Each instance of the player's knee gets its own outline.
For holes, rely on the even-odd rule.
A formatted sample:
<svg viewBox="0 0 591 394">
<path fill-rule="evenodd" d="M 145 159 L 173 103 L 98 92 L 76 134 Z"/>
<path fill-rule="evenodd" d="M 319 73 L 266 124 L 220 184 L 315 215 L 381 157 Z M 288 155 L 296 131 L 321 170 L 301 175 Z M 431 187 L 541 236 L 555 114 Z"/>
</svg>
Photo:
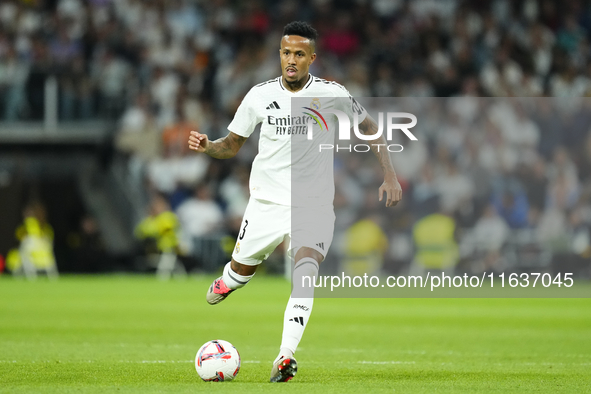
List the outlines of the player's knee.
<svg viewBox="0 0 591 394">
<path fill-rule="evenodd" d="M 324 259 L 324 255 L 321 254 L 321 253 L 314 249 L 307 247 L 301 247 L 297 252 L 295 258 L 296 262 L 304 258 L 312 258 L 318 262 L 320 264 Z"/>
</svg>

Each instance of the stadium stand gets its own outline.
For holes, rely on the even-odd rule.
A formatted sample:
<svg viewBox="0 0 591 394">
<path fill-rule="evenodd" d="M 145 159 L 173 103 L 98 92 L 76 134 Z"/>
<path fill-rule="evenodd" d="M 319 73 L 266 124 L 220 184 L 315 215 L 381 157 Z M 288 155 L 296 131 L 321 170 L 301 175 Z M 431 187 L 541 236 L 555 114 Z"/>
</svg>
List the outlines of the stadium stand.
<svg viewBox="0 0 591 394">
<path fill-rule="evenodd" d="M 251 137 L 235 159 L 221 162 L 187 152 L 175 143 L 191 124 L 214 139 L 221 136 L 249 87 L 278 75 L 277 52 L 281 27 L 293 19 L 309 20 L 320 32 L 319 55 L 311 70 L 312 74 L 344 84 L 355 97 L 442 97 L 435 107 L 451 109 L 437 129 L 427 127 L 408 155 L 393 157 L 406 194 L 400 206 L 390 212 L 384 230 L 392 245 L 412 244 L 412 228 L 417 221 L 442 207 L 455 221 L 460 252 L 457 268 L 477 273 L 496 263 L 511 268 L 534 260 L 546 269 L 562 264 L 576 265 L 579 275 L 591 276 L 591 101 L 587 97 L 591 92 L 591 5 L 589 1 L 523 0 L 462 1 L 458 0 L 258 1 L 249 2 L 172 0 L 3 0 L 0 4 L 0 182 L 4 219 L 0 231 L 3 239 L 11 238 L 19 218 L 8 211 L 23 208 L 22 190 L 35 190 L 46 170 L 57 179 L 70 179 L 68 187 L 80 196 L 69 212 L 47 206 L 52 224 L 59 220 L 77 224 L 88 210 L 97 219 L 106 247 L 120 264 L 107 264 L 105 269 L 136 269 L 132 234 L 154 193 L 164 193 L 173 207 L 179 207 L 200 186 L 207 185 L 224 217 L 224 227 L 216 229 L 215 237 L 235 236 L 248 195 L 247 170 L 256 151 L 257 139 Z M 345 229 L 368 215 L 366 173 L 355 166 L 355 159 L 337 156 L 337 228 Z M 68 261 L 66 236 L 74 225 L 55 225 L 57 267 L 77 271 L 76 263 Z M 407 268 L 412 260 L 411 248 L 390 248 L 383 270 L 396 271 Z M 13 245 L 2 242 L 0 255 Z M 75 215 L 77 220 L 52 215 Z M 216 260 L 225 258 L 216 250 Z"/>
</svg>

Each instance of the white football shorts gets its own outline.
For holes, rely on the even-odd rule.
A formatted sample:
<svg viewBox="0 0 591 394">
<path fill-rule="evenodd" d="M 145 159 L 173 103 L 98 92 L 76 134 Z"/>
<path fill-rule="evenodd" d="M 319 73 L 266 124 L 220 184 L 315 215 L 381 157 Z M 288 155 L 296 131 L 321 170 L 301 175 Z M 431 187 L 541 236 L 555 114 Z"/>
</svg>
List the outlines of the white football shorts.
<svg viewBox="0 0 591 394">
<path fill-rule="evenodd" d="M 289 243 L 289 252 L 294 255 L 300 247 L 308 247 L 318 251 L 325 257 L 330 247 L 333 238 L 335 217 L 333 205 L 327 205 L 315 207 L 293 207 L 251 198 L 246 209 L 233 253 L 232 258 L 239 263 L 246 265 L 257 265 L 269 257 L 276 247 L 286 239 Z"/>
</svg>

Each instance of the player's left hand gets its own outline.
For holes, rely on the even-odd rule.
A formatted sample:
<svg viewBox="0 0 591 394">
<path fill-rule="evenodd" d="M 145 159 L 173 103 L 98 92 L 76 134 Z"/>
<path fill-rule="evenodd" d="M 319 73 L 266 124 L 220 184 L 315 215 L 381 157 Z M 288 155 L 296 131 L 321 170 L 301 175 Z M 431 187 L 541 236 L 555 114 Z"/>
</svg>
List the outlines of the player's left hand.
<svg viewBox="0 0 591 394">
<path fill-rule="evenodd" d="M 396 177 L 386 177 L 383 183 L 379 189 L 379 201 L 382 201 L 384 193 L 386 193 L 386 207 L 396 206 L 402 197 L 402 191 L 401 186 Z"/>
</svg>

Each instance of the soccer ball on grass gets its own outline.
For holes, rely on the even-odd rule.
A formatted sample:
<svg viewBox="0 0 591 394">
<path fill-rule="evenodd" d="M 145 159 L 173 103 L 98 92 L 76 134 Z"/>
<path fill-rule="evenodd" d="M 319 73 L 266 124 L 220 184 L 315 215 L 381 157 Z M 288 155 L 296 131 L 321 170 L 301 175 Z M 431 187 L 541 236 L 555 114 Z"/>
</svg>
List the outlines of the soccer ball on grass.
<svg viewBox="0 0 591 394">
<path fill-rule="evenodd" d="M 240 356 L 236 348 L 229 342 L 222 340 L 212 340 L 204 344 L 197 352 L 195 360 L 195 367 L 198 374 L 203 381 L 213 381 L 217 382 L 224 381 L 230 381 L 234 379 L 238 373 L 240 368 L 241 362 Z"/>
</svg>

